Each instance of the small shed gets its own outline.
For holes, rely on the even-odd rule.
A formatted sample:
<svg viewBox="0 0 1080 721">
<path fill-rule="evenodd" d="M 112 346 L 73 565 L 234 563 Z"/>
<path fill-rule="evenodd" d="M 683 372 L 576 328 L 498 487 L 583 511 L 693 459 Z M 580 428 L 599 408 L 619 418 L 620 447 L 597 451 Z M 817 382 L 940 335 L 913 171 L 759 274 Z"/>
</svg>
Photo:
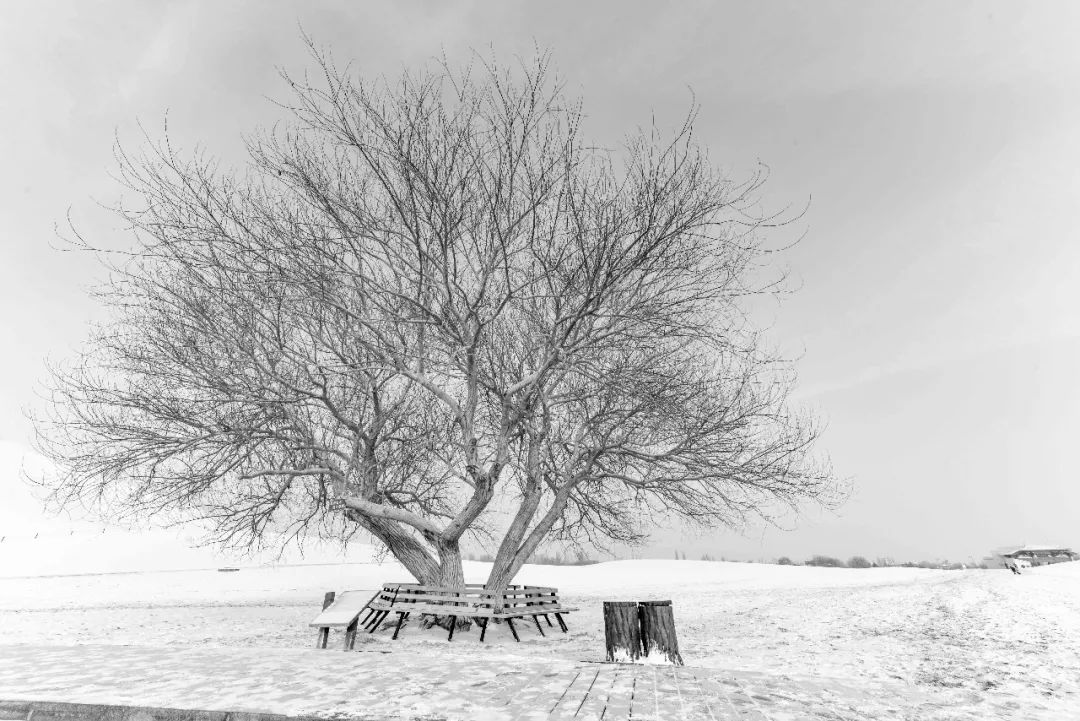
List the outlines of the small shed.
<svg viewBox="0 0 1080 721">
<path fill-rule="evenodd" d="M 1024 565 L 1037 566 L 1077 560 L 1080 559 L 1080 555 L 1068 548 L 1048 545 L 1027 545 L 999 554 L 1004 558 L 1012 559 Z"/>
</svg>

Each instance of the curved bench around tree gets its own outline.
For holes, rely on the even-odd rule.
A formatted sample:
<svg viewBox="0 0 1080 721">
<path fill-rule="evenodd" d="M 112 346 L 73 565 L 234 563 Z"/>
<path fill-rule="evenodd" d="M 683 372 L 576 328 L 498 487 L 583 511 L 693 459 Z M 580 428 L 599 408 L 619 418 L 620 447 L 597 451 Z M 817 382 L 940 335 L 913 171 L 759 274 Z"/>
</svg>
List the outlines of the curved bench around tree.
<svg viewBox="0 0 1080 721">
<path fill-rule="evenodd" d="M 482 584 L 468 584 L 463 587 L 444 587 L 405 583 L 387 583 L 365 607 L 366 615 L 359 621 L 369 633 L 373 633 L 391 612 L 399 614 L 392 639 L 396 639 L 404 620 L 413 614 L 450 617 L 448 640 L 452 640 L 457 620 L 463 618 L 476 619 L 481 628 L 480 642 L 484 641 L 489 621 L 493 619 L 505 622 L 517 642 L 521 640 L 513 624 L 513 620 L 531 617 L 541 635 L 546 635 L 539 619 L 543 616 L 549 627 L 553 627 L 550 616 L 554 616 L 563 632 L 568 630 L 562 614 L 579 609 L 561 605 L 555 588 L 535 586 L 508 586 L 501 592 L 486 590 Z"/>
</svg>

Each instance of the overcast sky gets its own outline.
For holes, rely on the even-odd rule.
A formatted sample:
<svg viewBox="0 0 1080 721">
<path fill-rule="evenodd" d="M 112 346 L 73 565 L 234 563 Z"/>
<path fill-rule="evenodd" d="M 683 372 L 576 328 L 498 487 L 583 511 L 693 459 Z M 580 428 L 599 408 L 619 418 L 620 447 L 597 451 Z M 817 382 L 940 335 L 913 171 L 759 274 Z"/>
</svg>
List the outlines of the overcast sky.
<svg viewBox="0 0 1080 721">
<path fill-rule="evenodd" d="M 1080 244 L 1076 243 L 1080 186 L 1080 5 L 1074 2 L 676 2 L 393 2 L 66 3 L 6 1 L 0 16 L 0 368 L 0 461 L 31 441 L 23 410 L 34 405 L 45 361 L 71 355 L 97 312 L 85 293 L 100 272 L 91 259 L 57 251 L 53 228 L 70 212 L 93 241 L 116 246 L 127 241 L 94 204 L 116 198 L 111 155 L 115 137 L 137 146 L 139 122 L 158 136 L 167 110 L 172 140 L 189 148 L 198 142 L 233 165 L 243 161 L 242 135 L 282 117 L 269 100 L 287 95 L 277 69 L 298 73 L 311 66 L 299 27 L 366 76 L 397 73 L 444 50 L 453 62 L 474 47 L 504 58 L 548 47 L 569 91 L 584 96 L 588 136 L 611 146 L 652 115 L 669 127 L 681 119 L 694 96 L 701 107 L 696 133 L 716 161 L 738 176 L 763 161 L 772 171 L 762 199 L 771 207 L 810 208 L 790 234 L 806 238 L 783 258 L 801 289 L 773 313 L 770 335 L 784 349 L 801 356 L 798 401 L 816 410 L 829 425 L 822 441 L 839 474 L 854 478 L 855 496 L 837 516 L 807 515 L 794 531 L 756 530 L 686 539 L 661 533 L 650 552 L 749 558 L 827 554 L 962 559 L 1013 542 L 1080 544 L 1080 491 L 1075 460 L 1080 432 Z M 0 471 L 2 494 L 22 494 L 10 463 Z"/>
</svg>

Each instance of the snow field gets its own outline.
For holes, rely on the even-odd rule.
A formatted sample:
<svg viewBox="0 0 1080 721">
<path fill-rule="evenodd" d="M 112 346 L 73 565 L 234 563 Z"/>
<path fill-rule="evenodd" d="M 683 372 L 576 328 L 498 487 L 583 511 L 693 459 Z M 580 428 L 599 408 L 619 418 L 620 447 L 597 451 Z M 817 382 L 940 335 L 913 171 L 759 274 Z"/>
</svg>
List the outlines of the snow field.
<svg viewBox="0 0 1080 721">
<path fill-rule="evenodd" d="M 602 601 L 672 598 L 682 653 L 689 666 L 763 685 L 760 704 L 793 704 L 805 696 L 805 709 L 819 709 L 825 699 L 842 718 L 1055 719 L 1080 718 L 1080 576 L 1080 563 L 1030 569 L 1019 577 L 1005 571 L 938 571 L 918 569 L 837 569 L 667 560 L 615 562 L 577 567 L 528 566 L 515 582 L 557 586 L 564 603 L 582 609 L 568 616 L 569 635 L 546 626 L 543 639 L 531 623 L 519 624 L 522 642 L 516 645 L 506 629 L 492 626 L 481 646 L 478 629 L 457 633 L 449 645 L 441 629 L 422 630 L 410 623 L 394 643 L 388 630 L 358 636 L 358 651 L 391 651 L 376 657 L 406 663 L 419 656 L 469 668 L 525 668 L 539 656 L 562 666 L 603 659 Z M 331 653 L 310 651 L 316 633 L 306 625 L 318 613 L 325 590 L 374 589 L 384 581 L 411 580 L 398 565 L 390 563 L 252 567 L 231 574 L 208 570 L 0 579 L 0 644 L 129 645 L 152 648 L 260 649 L 266 657 Z M 466 563 L 467 580 L 483 580 L 489 564 Z"/>
</svg>

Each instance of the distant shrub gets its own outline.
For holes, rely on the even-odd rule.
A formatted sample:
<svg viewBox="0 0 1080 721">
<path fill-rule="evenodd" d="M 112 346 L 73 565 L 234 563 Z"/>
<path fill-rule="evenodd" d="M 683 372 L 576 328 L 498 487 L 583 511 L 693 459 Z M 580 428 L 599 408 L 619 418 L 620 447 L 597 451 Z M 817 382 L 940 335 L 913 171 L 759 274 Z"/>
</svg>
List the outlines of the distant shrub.
<svg viewBox="0 0 1080 721">
<path fill-rule="evenodd" d="M 600 562 L 593 558 L 589 558 L 584 552 L 579 550 L 572 555 L 560 553 L 553 555 L 535 554 L 529 558 L 529 564 L 544 565 L 568 566 L 591 565 Z"/>
<path fill-rule="evenodd" d="M 902 567 L 910 568 L 933 569 L 961 568 L 964 564 L 958 563 L 950 563 L 947 561 L 930 561 L 925 560 L 917 562 L 909 561 L 899 564 Z"/>
<path fill-rule="evenodd" d="M 872 563 L 864 557 L 860 556 L 854 556 L 849 559 L 847 566 L 851 568 L 868 568 L 872 567 Z"/>
<path fill-rule="evenodd" d="M 793 561 L 789 557 L 783 556 L 785 557 L 781 557 L 776 561 L 777 565 L 795 565 Z"/>
<path fill-rule="evenodd" d="M 810 566 L 827 567 L 843 567 L 845 566 L 844 562 L 839 559 L 831 557 L 819 555 L 815 555 L 810 560 L 806 561 L 806 565 Z"/>
</svg>

